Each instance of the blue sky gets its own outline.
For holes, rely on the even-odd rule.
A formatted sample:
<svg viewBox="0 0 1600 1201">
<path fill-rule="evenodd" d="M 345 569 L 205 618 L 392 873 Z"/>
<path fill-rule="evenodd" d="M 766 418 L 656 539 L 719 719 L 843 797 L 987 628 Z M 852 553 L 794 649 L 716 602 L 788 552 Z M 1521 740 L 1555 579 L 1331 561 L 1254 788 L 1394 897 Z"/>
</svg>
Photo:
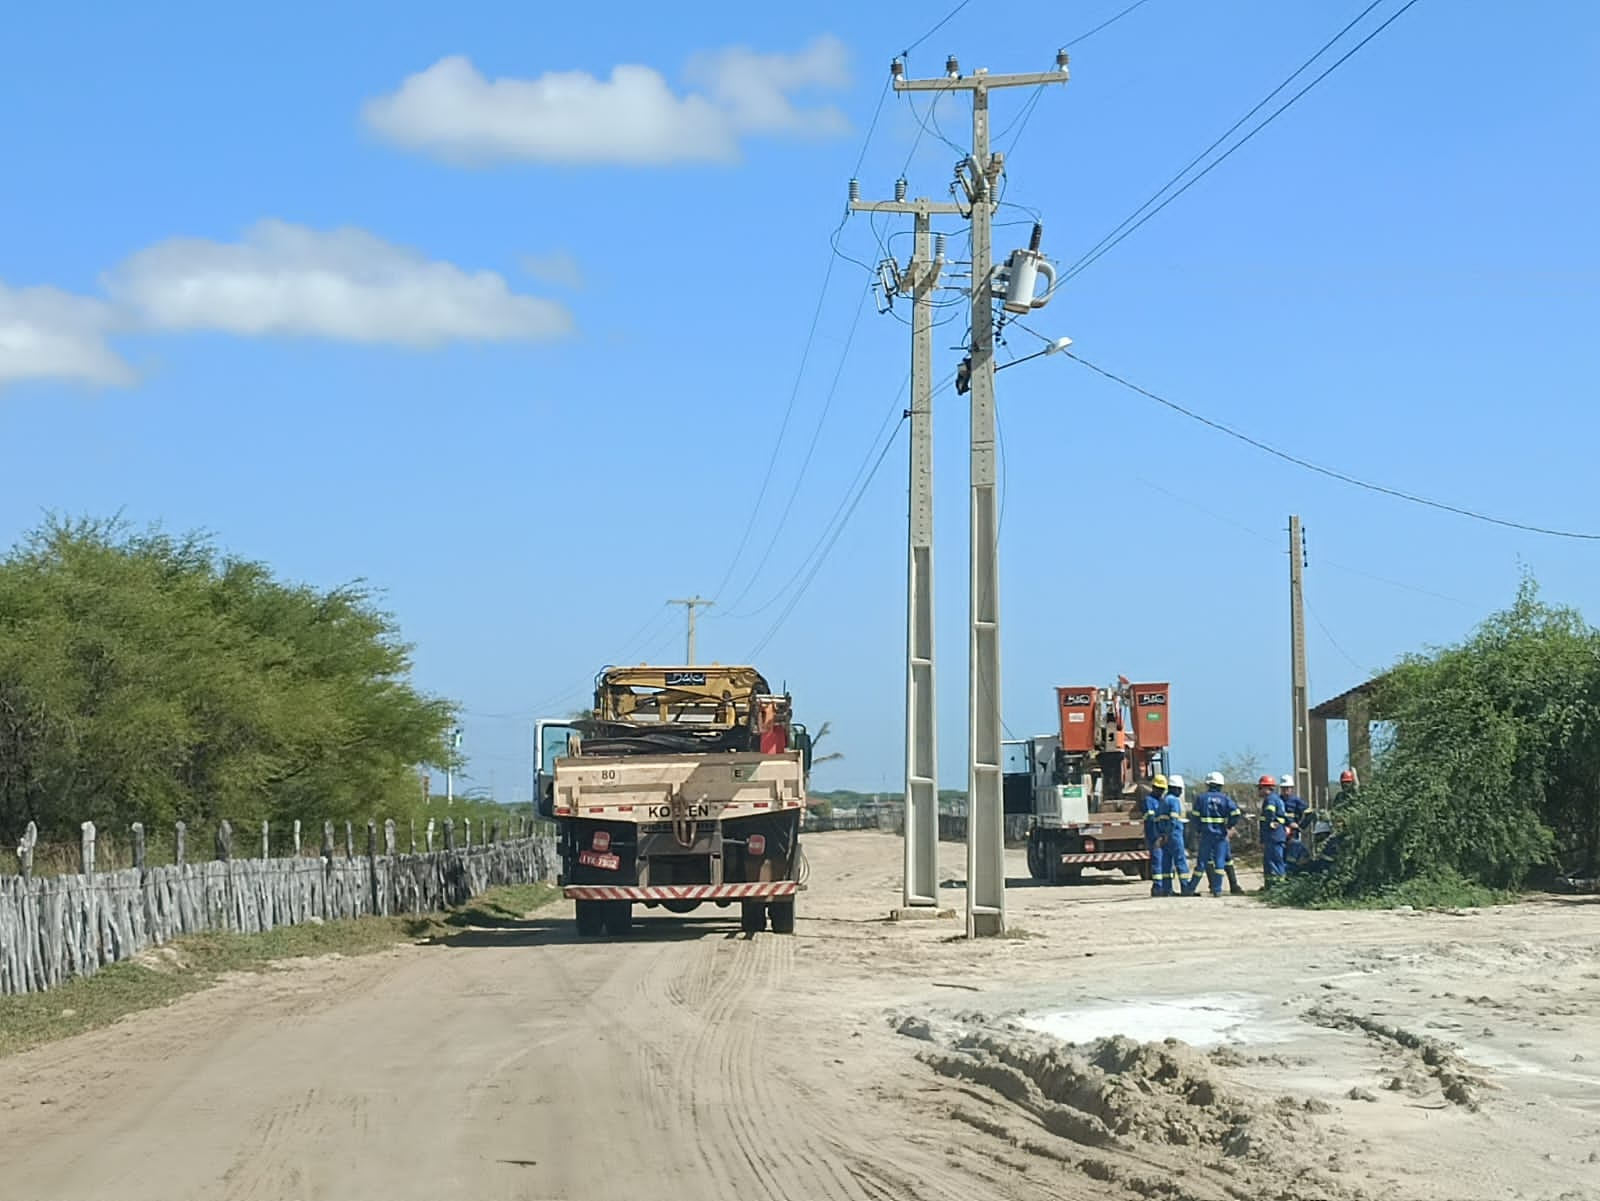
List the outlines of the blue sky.
<svg viewBox="0 0 1600 1201">
<path fill-rule="evenodd" d="M 699 633 L 702 659 L 741 660 L 771 632 L 758 663 L 846 755 L 813 785 L 895 788 L 902 768 L 904 432 L 802 597 L 772 630 L 906 378 L 909 331 L 862 300 L 865 273 L 836 261 L 804 373 L 796 374 L 850 177 L 892 56 L 936 21 L 946 4 L 785 6 L 524 5 L 53 6 L 11 14 L 0 91 L 0 418 L 8 542 L 52 509 L 211 529 L 224 546 L 317 586 L 363 577 L 381 588 L 415 648 L 419 683 L 463 703 L 470 786 L 526 793 L 527 721 L 540 705 L 567 712 L 601 662 L 680 656 L 683 618 L 668 597 L 716 595 Z M 1583 6 L 1424 0 L 1250 144 L 1061 291 L 1030 323 L 1107 368 L 1284 448 L 1357 475 L 1535 524 L 1595 530 L 1593 381 L 1600 375 L 1597 119 L 1600 15 Z M 1247 746 L 1289 766 L 1286 516 L 1298 511 L 1308 527 L 1312 693 L 1329 696 L 1408 650 L 1455 639 L 1512 595 L 1524 564 L 1552 598 L 1594 610 L 1597 547 L 1486 526 L 1359 491 L 1277 462 L 1052 357 L 1002 374 L 1004 699 L 1007 725 L 1019 735 L 1048 729 L 1052 686 L 1131 677 L 1172 680 L 1178 764 L 1198 769 Z M 1365 5 L 1152 1 L 1072 50 L 1072 83 L 1044 94 L 1009 155 L 1008 222 L 1043 214 L 1046 253 L 1069 264 Z M 936 399 L 941 782 L 964 784 L 966 400 Z M 1017 2 L 996 14 L 973 3 L 910 55 L 912 75 L 940 74 L 946 54 L 998 71 L 1048 68 L 1056 49 L 1126 4 Z M 944 194 L 955 153 L 891 96 L 864 151 L 863 192 L 885 196 L 906 162 L 913 193 Z M 840 249 L 867 262 L 909 249 L 902 225 L 855 218 L 840 233 Z M 731 564 L 792 391 L 795 407 L 745 553 Z M 964 144 L 968 111 L 954 97 L 939 104 L 938 130 Z M 954 369 L 960 322 L 939 330 L 939 372 Z M 1021 92 L 995 97 L 997 129 L 1019 113 Z M 1028 237 L 1023 223 L 998 230 L 1000 255 Z"/>
</svg>

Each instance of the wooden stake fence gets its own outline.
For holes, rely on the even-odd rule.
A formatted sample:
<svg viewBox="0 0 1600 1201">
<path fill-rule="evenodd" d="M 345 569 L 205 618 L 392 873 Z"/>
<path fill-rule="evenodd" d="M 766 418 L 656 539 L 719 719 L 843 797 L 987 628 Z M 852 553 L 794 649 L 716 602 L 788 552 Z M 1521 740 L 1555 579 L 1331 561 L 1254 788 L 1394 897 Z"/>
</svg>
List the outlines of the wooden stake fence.
<svg viewBox="0 0 1600 1201">
<path fill-rule="evenodd" d="M 203 863 L 183 863 L 184 829 L 177 827 L 178 862 L 170 866 L 144 867 L 144 827 L 133 827 L 136 867 L 115 871 L 94 871 L 94 824 L 83 823 L 83 873 L 45 878 L 32 876 L 32 854 L 37 839 L 31 823 L 18 851 L 23 874 L 0 877 L 0 994 L 41 992 L 184 934 L 206 931 L 256 933 L 282 926 L 366 916 L 435 913 L 463 903 L 494 885 L 533 883 L 554 878 L 557 860 L 551 828 L 535 824 L 524 837 L 457 848 L 448 820 L 444 849 L 420 853 L 399 854 L 393 822 L 386 823 L 381 854 L 376 824 L 368 824 L 367 854 L 355 856 L 353 828 L 347 823 L 344 856 L 335 855 L 333 825 L 325 822 L 322 857 L 233 859 L 231 830 L 224 824 L 217 837 L 217 860 Z"/>
</svg>

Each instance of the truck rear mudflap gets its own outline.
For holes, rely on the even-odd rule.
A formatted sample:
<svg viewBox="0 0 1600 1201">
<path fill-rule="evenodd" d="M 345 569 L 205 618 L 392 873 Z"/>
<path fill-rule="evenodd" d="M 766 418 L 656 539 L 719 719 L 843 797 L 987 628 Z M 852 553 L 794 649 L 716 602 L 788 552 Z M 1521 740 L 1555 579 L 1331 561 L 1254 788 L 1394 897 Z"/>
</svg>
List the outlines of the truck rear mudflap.
<svg viewBox="0 0 1600 1201">
<path fill-rule="evenodd" d="M 568 899 L 589 901 L 702 901 L 767 899 L 794 896 L 799 886 L 795 880 L 767 881 L 698 885 L 625 886 L 621 885 L 569 885 L 564 888 L 564 894 Z"/>
</svg>

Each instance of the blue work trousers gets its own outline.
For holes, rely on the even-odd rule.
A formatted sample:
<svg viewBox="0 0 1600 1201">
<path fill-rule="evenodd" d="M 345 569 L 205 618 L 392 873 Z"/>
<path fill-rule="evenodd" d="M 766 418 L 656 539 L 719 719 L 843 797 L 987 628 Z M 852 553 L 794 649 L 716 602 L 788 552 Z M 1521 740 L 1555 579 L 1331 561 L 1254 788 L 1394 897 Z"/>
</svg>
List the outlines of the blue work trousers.
<svg viewBox="0 0 1600 1201">
<path fill-rule="evenodd" d="M 1229 862 L 1231 846 L 1228 838 L 1224 835 L 1202 834 L 1199 864 L 1205 870 L 1212 896 L 1222 896 L 1226 870 Z"/>
<path fill-rule="evenodd" d="M 1282 838 L 1273 839 L 1269 837 L 1263 843 L 1263 865 L 1265 882 L 1269 885 L 1285 877 L 1286 871 L 1286 844 Z"/>
<path fill-rule="evenodd" d="M 1168 845 L 1168 894 L 1180 889 L 1189 871 L 1188 855 L 1185 843 L 1185 827 L 1181 824 L 1175 824 L 1173 834 Z"/>
<path fill-rule="evenodd" d="M 1170 876 L 1168 872 L 1168 859 L 1167 848 L 1161 845 L 1159 838 L 1154 836 L 1147 836 L 1146 843 L 1150 855 L 1151 877 L 1151 896 L 1159 896 L 1170 891 Z"/>
</svg>

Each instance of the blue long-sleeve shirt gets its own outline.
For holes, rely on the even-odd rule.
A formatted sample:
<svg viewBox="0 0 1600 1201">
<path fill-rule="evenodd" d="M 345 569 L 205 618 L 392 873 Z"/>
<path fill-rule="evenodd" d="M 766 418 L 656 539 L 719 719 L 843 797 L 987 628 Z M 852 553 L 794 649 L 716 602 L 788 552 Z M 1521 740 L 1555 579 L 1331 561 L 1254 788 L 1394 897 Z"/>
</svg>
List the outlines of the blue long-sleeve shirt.
<svg viewBox="0 0 1600 1201">
<path fill-rule="evenodd" d="M 1144 831 L 1147 841 L 1152 842 L 1162 834 L 1161 825 L 1165 811 L 1164 797 L 1152 792 L 1145 797 L 1143 803 Z"/>
<path fill-rule="evenodd" d="M 1237 823 L 1240 811 L 1232 797 L 1218 789 L 1210 789 L 1197 797 L 1194 804 L 1194 812 L 1201 825 L 1201 837 L 1220 838 Z"/>
<path fill-rule="evenodd" d="M 1287 840 L 1287 814 L 1284 802 L 1280 795 L 1274 790 L 1262 799 L 1260 815 L 1260 835 L 1263 843 L 1273 844 L 1282 843 Z"/>
</svg>

